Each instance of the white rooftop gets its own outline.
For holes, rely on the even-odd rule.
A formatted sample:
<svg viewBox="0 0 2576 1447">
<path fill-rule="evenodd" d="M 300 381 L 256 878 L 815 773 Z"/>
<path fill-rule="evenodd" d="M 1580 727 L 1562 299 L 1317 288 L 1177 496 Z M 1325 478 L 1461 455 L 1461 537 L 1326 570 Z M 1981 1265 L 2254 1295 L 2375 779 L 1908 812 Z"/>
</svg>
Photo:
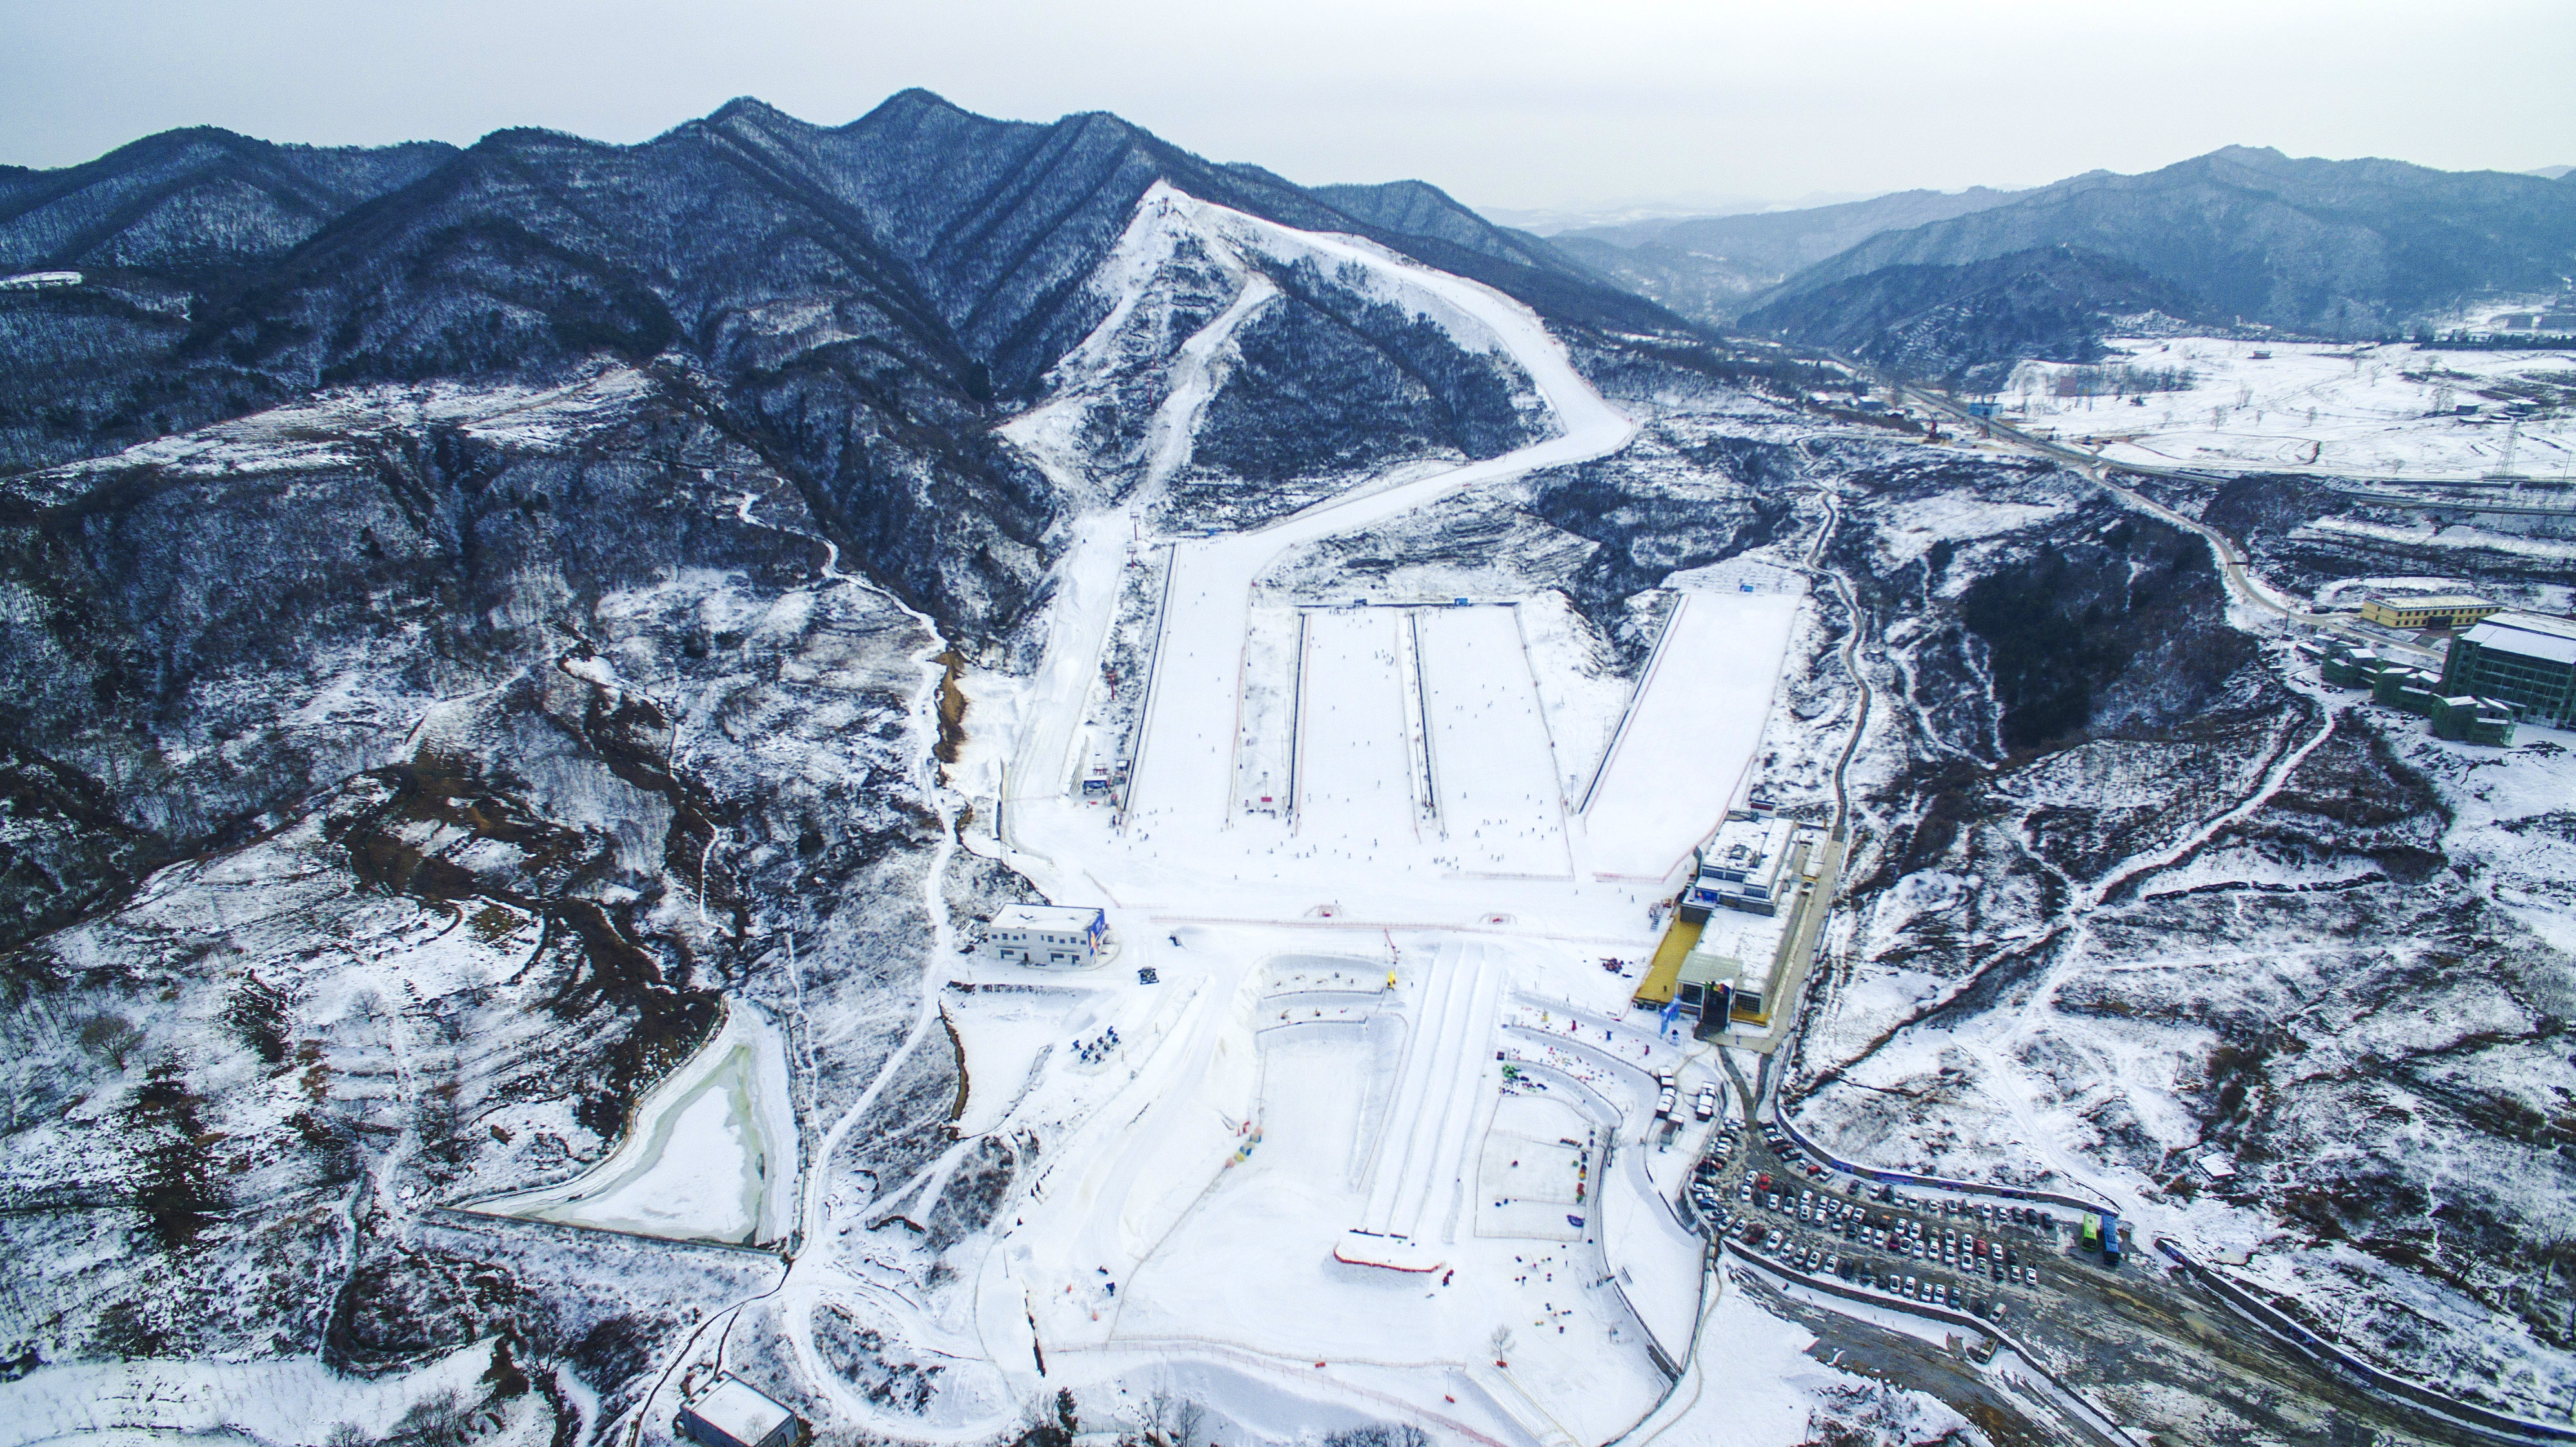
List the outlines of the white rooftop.
<svg viewBox="0 0 2576 1447">
<path fill-rule="evenodd" d="M 1013 904 L 998 910 L 992 922 L 995 929 L 1032 929 L 1078 931 L 1085 929 L 1103 912 L 1099 908 L 1044 905 Z"/>
<path fill-rule="evenodd" d="M 2576 664 L 2576 621 L 2523 612 L 2505 612 L 2492 615 L 2461 636 L 2470 643 L 2562 663 Z"/>
<path fill-rule="evenodd" d="M 2444 609 L 2466 607 L 2496 607 L 2491 600 L 2473 594 L 2454 593 L 2413 596 L 2377 594 L 2377 601 L 2385 606 L 2398 609 Z"/>
<path fill-rule="evenodd" d="M 788 1409 L 736 1377 L 726 1376 L 687 1406 L 690 1413 L 740 1443 L 757 1444 L 793 1415 Z"/>
<path fill-rule="evenodd" d="M 1713 911 L 1691 956 L 1703 954 L 1736 960 L 1742 965 L 1741 984 L 1748 989 L 1767 990 L 1771 972 L 1791 916 L 1786 911 L 1776 915 L 1762 915 L 1721 908 Z"/>
</svg>

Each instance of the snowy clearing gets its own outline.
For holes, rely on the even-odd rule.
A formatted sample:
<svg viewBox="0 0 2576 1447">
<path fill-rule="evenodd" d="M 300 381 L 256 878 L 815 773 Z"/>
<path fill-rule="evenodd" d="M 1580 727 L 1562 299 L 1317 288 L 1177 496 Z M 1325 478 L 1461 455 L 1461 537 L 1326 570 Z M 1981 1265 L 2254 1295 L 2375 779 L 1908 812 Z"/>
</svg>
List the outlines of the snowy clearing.
<svg viewBox="0 0 2576 1447">
<path fill-rule="evenodd" d="M 2174 467 L 2306 472 L 2418 479 L 2474 479 L 2506 469 L 2508 436 L 2512 437 L 2511 471 L 2538 480 L 2565 480 L 2576 467 L 2576 416 L 2563 408 L 2514 422 L 2506 416 L 2510 400 L 2534 387 L 2559 388 L 2576 368 L 2576 351 L 2421 350 L 2409 345 L 2294 343 L 2184 337 L 2171 339 L 2108 338 L 2116 355 L 2094 368 L 2188 373 L 2189 386 L 2136 397 L 2053 395 L 2089 369 L 2067 364 L 2025 362 L 2007 383 L 2002 399 L 2017 424 L 2100 441 L 2100 454 L 2115 462 Z"/>
</svg>

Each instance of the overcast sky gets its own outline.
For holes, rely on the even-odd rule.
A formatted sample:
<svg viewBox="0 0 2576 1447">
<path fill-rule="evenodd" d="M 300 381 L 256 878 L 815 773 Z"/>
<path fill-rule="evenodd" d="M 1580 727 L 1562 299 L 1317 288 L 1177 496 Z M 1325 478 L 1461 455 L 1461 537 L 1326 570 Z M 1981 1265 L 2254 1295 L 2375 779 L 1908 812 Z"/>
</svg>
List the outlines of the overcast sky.
<svg viewBox="0 0 2576 1447">
<path fill-rule="evenodd" d="M 68 165 L 155 130 L 205 122 L 273 140 L 348 144 L 430 137 L 462 143 L 503 125 L 539 125 L 629 143 L 749 93 L 814 122 L 844 123 L 904 86 L 923 85 L 981 113 L 1033 120 L 1110 109 L 1214 160 L 1253 160 L 1303 183 L 1422 177 L 1481 207 L 1540 208 L 2036 183 L 2090 169 L 2145 170 L 2230 143 L 2271 145 L 2295 155 L 2388 156 L 2445 168 L 2523 169 L 2576 161 L 2576 5 L 2564 0 L 2177 0 L 1864 3 L 1860 0 L 1591 0 L 1362 0 L 1010 3 L 993 0 L 738 0 L 722 5 L 630 0 L 266 0 L 262 3 L 0 0 L 0 162 Z"/>
</svg>

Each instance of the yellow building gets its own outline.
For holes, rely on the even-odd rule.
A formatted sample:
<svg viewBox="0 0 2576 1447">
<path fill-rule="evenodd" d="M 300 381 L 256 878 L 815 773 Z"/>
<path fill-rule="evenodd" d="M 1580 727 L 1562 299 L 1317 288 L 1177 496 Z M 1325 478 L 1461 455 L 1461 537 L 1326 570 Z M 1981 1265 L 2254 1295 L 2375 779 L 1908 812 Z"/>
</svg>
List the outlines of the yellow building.
<svg viewBox="0 0 2576 1447">
<path fill-rule="evenodd" d="M 2408 597 L 2373 597 L 2365 599 L 2359 612 L 2363 621 L 2396 629 L 2459 628 L 2470 626 L 2499 611 L 2500 604 L 2471 594 L 2451 594 Z"/>
</svg>

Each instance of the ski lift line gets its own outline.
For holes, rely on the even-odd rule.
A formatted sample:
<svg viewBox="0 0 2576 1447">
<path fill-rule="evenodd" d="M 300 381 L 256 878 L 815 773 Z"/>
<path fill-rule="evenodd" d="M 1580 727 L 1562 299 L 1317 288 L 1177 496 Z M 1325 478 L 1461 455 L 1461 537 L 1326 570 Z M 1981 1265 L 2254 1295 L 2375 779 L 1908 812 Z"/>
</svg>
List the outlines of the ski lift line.
<svg viewBox="0 0 2576 1447">
<path fill-rule="evenodd" d="M 1292 706 L 1290 712 L 1290 737 L 1288 753 L 1288 774 L 1285 793 L 1288 803 L 1288 826 L 1292 838 L 1296 835 L 1302 819 L 1301 794 L 1306 771 L 1301 767 L 1306 737 L 1303 715 L 1304 692 L 1303 686 L 1308 664 L 1310 645 L 1310 630 L 1307 616 L 1301 612 L 1299 616 L 1296 667 L 1292 676 Z"/>
<path fill-rule="evenodd" d="M 1417 715 L 1415 722 L 1420 730 L 1423 755 L 1423 781 L 1430 810 L 1444 840 L 1449 836 L 1442 808 L 1434 731 L 1429 717 L 1430 695 L 1424 673 L 1423 652 L 1420 637 L 1420 612 L 1414 611 L 1407 614 L 1407 624 L 1412 637 Z"/>
<path fill-rule="evenodd" d="M 1520 645 L 1525 672 L 1532 684 L 1533 709 L 1538 719 L 1550 762 L 1551 783 L 1558 797 L 1557 834 L 1566 852 L 1568 876 L 1572 877 L 1580 873 L 1573 842 L 1573 822 L 1561 773 L 1561 754 L 1554 739 L 1545 700 L 1536 687 L 1539 674 L 1532 651 L 1523 614 L 1515 608 L 1512 615 L 1516 636 Z M 1675 618 L 1679 616 L 1682 607 L 1676 607 Z"/>
<path fill-rule="evenodd" d="M 1234 715 L 1229 740 L 1228 798 L 1219 823 L 1222 829 L 1231 830 L 1242 798 L 1244 753 L 1243 712 L 1248 681 L 1251 629 L 1246 627 L 1239 649 L 1237 675 L 1234 686 Z M 1246 583 L 1247 601 L 1246 616 L 1249 617 L 1252 584 Z"/>
<path fill-rule="evenodd" d="M 1395 727 L 1404 742 L 1406 783 L 1408 798 L 1407 823 L 1417 844 L 1422 842 L 1422 806 L 1412 793 L 1427 771 L 1416 766 L 1416 740 L 1413 732 L 1418 723 L 1427 726 L 1426 709 L 1418 693 L 1408 701 L 1404 682 L 1408 672 L 1418 681 L 1420 674 L 1418 629 L 1414 626 L 1418 615 L 1407 609 L 1397 630 L 1392 657 L 1396 673 L 1398 714 Z M 1403 665 L 1408 652 L 1415 666 L 1408 671 Z"/>
<path fill-rule="evenodd" d="M 1576 814 L 1586 818 L 1600 787 L 1620 749 L 1642 700 L 1662 666 L 1670 640 L 1675 636 L 1680 617 L 1691 601 L 1691 595 L 1686 592 L 1679 595 L 1674 609 L 1661 629 L 1612 737 L 1596 767 Z"/>
<path fill-rule="evenodd" d="M 1170 593 L 1173 579 L 1178 571 L 1178 543 L 1167 544 L 1167 557 L 1156 622 L 1155 647 L 1148 660 L 1146 689 L 1139 705 L 1126 787 L 1121 795 L 1113 828 L 1122 835 L 1126 832 L 1129 810 L 1139 781 L 1143 776 L 1144 754 L 1150 742 L 1150 724 L 1163 670 L 1161 666 L 1162 648 L 1170 626 Z"/>
</svg>

